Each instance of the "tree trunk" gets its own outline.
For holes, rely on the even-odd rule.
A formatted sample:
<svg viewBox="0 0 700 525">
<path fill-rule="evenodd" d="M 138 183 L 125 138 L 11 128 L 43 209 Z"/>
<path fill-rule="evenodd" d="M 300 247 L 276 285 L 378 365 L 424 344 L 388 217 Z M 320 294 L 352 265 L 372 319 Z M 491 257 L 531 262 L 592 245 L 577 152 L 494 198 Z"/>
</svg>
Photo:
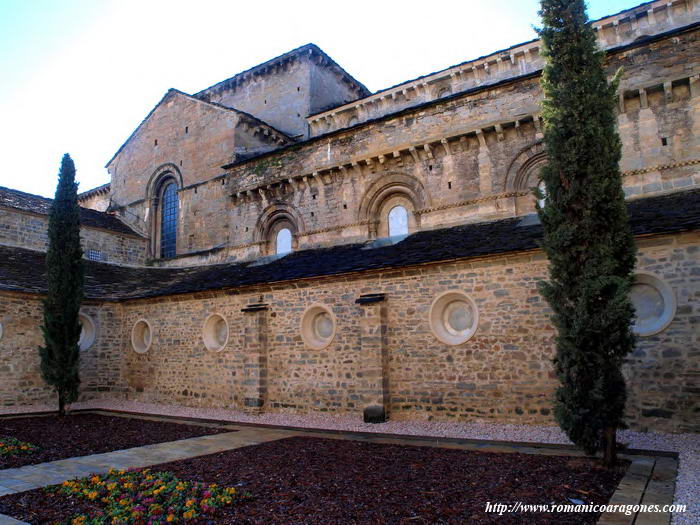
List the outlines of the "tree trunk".
<svg viewBox="0 0 700 525">
<path fill-rule="evenodd" d="M 617 462 L 616 439 L 616 428 L 611 426 L 606 428 L 604 434 L 604 455 L 603 462 L 606 467 L 611 468 L 615 466 Z"/>
<path fill-rule="evenodd" d="M 59 409 L 58 414 L 61 418 L 65 416 L 65 396 L 63 392 L 59 390 L 58 395 Z"/>
</svg>

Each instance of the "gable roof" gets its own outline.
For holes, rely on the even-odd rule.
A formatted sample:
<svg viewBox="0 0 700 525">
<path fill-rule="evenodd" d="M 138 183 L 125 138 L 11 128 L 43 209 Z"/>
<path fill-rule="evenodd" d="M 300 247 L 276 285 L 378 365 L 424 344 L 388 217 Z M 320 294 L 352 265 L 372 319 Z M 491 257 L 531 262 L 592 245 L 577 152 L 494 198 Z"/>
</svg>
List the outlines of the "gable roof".
<svg viewBox="0 0 700 525">
<path fill-rule="evenodd" d="M 0 186 L 0 206 L 48 216 L 53 200 L 54 199 L 47 198 L 13 189 Z M 117 233 L 143 237 L 128 226 L 115 216 L 107 213 L 86 208 L 80 207 L 80 218 L 81 226 L 91 227 L 109 230 Z"/>
<path fill-rule="evenodd" d="M 246 70 L 195 93 L 194 97 L 205 97 L 207 92 L 227 85 L 234 84 L 243 79 L 247 76 L 259 74 L 270 68 L 291 58 L 302 56 L 305 54 L 316 55 L 321 57 L 326 61 L 348 82 L 358 88 L 361 93 L 361 97 L 365 97 L 371 94 L 370 90 L 346 71 L 328 55 L 315 44 L 309 43 L 292 50 Z"/>
<path fill-rule="evenodd" d="M 269 124 L 254 116 L 246 112 L 216 103 L 207 101 L 174 88 L 170 88 L 163 97 L 151 110 L 144 118 L 105 165 L 106 169 L 118 155 L 135 136 L 141 128 L 150 118 L 160 106 L 173 96 L 181 96 L 193 101 L 242 116 L 256 124 L 268 128 L 285 140 L 291 142 L 295 142 L 292 138 Z"/>
<path fill-rule="evenodd" d="M 527 218 L 518 217 L 418 232 L 395 244 L 378 241 L 299 251 L 265 264 L 260 261 L 220 264 L 202 267 L 178 268 L 126 267 L 85 260 L 85 289 L 87 298 L 115 301 L 173 295 L 265 284 L 383 269 L 393 269 L 424 264 L 531 250 L 536 249 L 542 236 L 541 224 Z M 627 203 L 632 230 L 635 235 L 665 234 L 700 229 L 700 188 L 666 195 L 638 199 Z M 0 245 L 0 289 L 37 293 L 45 293 L 44 253 Z"/>
</svg>

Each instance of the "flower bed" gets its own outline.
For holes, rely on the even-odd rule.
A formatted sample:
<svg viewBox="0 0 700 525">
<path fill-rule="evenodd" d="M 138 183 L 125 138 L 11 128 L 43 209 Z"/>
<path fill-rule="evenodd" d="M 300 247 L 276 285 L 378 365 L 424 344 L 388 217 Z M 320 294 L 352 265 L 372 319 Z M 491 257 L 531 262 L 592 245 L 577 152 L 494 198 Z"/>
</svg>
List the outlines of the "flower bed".
<svg viewBox="0 0 700 525">
<path fill-rule="evenodd" d="M 436 447 L 296 436 L 158 465 L 154 469 L 207 490 L 212 483 L 250 493 L 251 497 L 232 494 L 232 504 L 221 505 L 213 512 L 183 523 L 199 523 L 267 525 L 271 523 L 301 523 L 311 525 L 355 525 L 359 523 L 402 525 L 414 524 L 495 525 L 505 523 L 526 523 L 530 525 L 595 525 L 599 516 L 595 513 L 534 513 L 508 516 L 486 511 L 487 502 L 535 504 L 571 504 L 572 498 L 599 505 L 608 502 L 628 466 L 610 471 L 591 458 L 532 454 L 487 452 Z M 60 523 L 66 524 L 79 515 L 85 515 L 76 524 L 107 523 L 109 519 L 99 493 L 88 499 L 95 489 L 92 484 L 58 489 L 36 489 L 0 497 L 0 513 L 37 525 Z M 121 523 L 166 523 L 171 510 L 158 499 L 157 516 Z M 139 489 L 129 489 L 126 505 L 134 507 Z M 87 521 L 99 512 L 101 521 Z M 201 503 L 195 512 L 200 512 L 202 498 L 189 498 Z"/>
<path fill-rule="evenodd" d="M 0 454 L 0 469 L 14 468 L 68 458 L 96 454 L 135 447 L 231 431 L 228 429 L 197 426 L 166 421 L 155 421 L 143 419 L 100 415 L 96 414 L 70 414 L 63 417 L 55 416 L 38 416 L 7 418 L 0 418 L 0 436 L 8 436 L 35 446 L 31 454 L 8 455 Z"/>
<path fill-rule="evenodd" d="M 155 472 L 148 469 L 123 471 L 110 470 L 108 474 L 102 476 L 94 475 L 90 477 L 67 481 L 53 490 L 65 496 L 78 498 L 97 503 L 101 509 L 72 517 L 68 523 L 72 525 L 132 524 L 154 525 L 179 522 L 214 516 L 219 508 L 230 505 L 239 497 L 236 489 L 232 487 L 224 488 L 211 484 L 181 480 L 171 473 L 165 472 Z"/>
<path fill-rule="evenodd" d="M 38 447 L 34 446 L 33 444 L 21 441 L 13 437 L 5 436 L 0 436 L 0 457 L 14 457 L 22 455 L 28 455 L 38 450 Z"/>
</svg>

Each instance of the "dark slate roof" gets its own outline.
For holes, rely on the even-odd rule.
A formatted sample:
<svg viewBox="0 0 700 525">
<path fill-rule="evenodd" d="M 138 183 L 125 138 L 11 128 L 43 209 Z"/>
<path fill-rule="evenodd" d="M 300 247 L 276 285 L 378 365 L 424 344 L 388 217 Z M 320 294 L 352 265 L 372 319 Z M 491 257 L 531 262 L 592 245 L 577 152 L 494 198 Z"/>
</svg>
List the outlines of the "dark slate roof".
<svg viewBox="0 0 700 525">
<path fill-rule="evenodd" d="M 420 264 L 535 249 L 542 234 L 541 225 L 531 217 L 526 217 L 463 225 L 450 228 L 418 232 L 394 244 L 379 241 L 300 251 L 264 264 L 260 261 L 234 264 L 224 264 L 193 268 L 130 268 L 86 260 L 86 297 L 110 300 L 121 300 L 170 295 L 333 275 L 377 269 L 405 267 Z M 696 189 L 672 194 L 635 200 L 628 203 L 631 225 L 635 235 L 670 233 L 700 229 L 700 190 Z M 0 289 L 41 293 L 45 290 L 44 253 L 18 248 L 0 247 Z"/>
<path fill-rule="evenodd" d="M 48 198 L 0 186 L 0 206 L 7 207 L 43 215 L 48 215 L 53 200 Z M 141 236 L 115 216 L 107 213 L 80 207 L 80 220 L 82 226 L 99 228 L 109 230 L 117 233 Z"/>
</svg>

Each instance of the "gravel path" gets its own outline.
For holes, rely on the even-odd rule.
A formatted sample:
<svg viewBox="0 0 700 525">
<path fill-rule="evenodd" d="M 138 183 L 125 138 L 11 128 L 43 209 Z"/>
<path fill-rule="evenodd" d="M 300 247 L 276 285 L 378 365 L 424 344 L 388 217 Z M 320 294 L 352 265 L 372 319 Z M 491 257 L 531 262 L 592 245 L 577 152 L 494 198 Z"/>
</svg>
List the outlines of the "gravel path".
<svg viewBox="0 0 700 525">
<path fill-rule="evenodd" d="M 506 424 L 434 422 L 422 421 L 392 421 L 382 424 L 366 424 L 354 417 L 319 414 L 308 414 L 304 415 L 275 413 L 252 416 L 238 411 L 218 408 L 201 408 L 112 400 L 102 400 L 72 404 L 73 409 L 109 409 L 174 416 L 203 418 L 237 422 L 349 431 L 387 433 L 492 440 L 566 444 L 570 443 L 563 433 L 556 427 Z M 673 525 L 692 525 L 700 523 L 700 463 L 700 434 L 668 434 L 621 431 L 618 439 L 633 448 L 679 452 L 680 462 L 674 503 L 687 505 L 687 512 L 673 515 Z M 0 407 L 0 413 L 20 413 L 32 411 L 55 410 L 55 406 Z"/>
</svg>

